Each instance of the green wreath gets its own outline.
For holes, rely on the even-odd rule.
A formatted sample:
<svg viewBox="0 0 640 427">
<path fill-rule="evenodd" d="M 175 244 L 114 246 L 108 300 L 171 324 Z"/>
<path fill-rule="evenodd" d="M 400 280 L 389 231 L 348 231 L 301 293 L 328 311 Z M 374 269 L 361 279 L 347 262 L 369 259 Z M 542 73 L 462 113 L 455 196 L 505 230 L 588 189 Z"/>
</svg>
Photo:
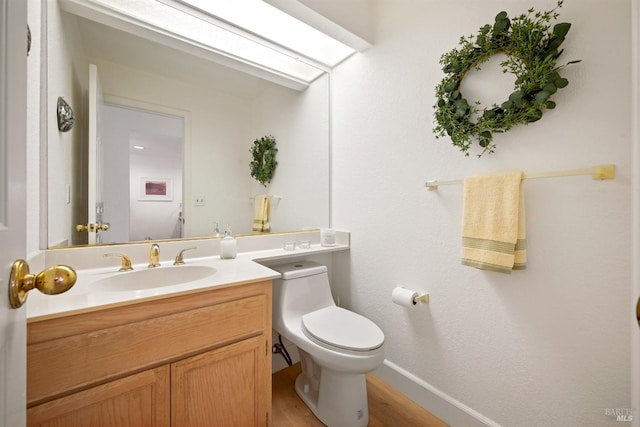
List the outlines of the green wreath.
<svg viewBox="0 0 640 427">
<path fill-rule="evenodd" d="M 562 66 L 556 66 L 557 59 L 563 51 L 560 47 L 571 27 L 571 23 L 558 23 L 550 29 L 550 21 L 560 16 L 556 11 L 564 1 L 560 0 L 552 11 L 537 12 L 532 8 L 526 13 L 510 20 L 506 12 L 499 12 L 492 27 L 488 24 L 480 28 L 477 36 L 461 37 L 460 47 L 442 55 L 439 61 L 446 76 L 436 87 L 435 124 L 434 132 L 437 138 L 449 136 L 454 144 L 467 156 L 472 143 L 476 140 L 483 150 L 478 156 L 496 150 L 492 134 L 505 132 L 518 124 L 526 124 L 541 120 L 544 109 L 553 109 L 557 104 L 549 98 L 559 89 L 566 87 L 569 82 L 558 73 L 566 65 L 581 61 L 572 61 Z M 494 104 L 491 108 L 479 109 L 479 101 L 470 104 L 460 91 L 460 85 L 466 74 L 472 68 L 479 70 L 481 64 L 497 53 L 505 53 L 508 57 L 501 64 L 504 73 L 510 72 L 516 76 L 515 87 L 508 99 L 500 105 Z M 477 117 L 473 123 L 472 117 Z"/>
<path fill-rule="evenodd" d="M 250 151 L 252 159 L 249 165 L 250 167 L 251 176 L 257 180 L 262 185 L 266 187 L 273 177 L 277 166 L 276 155 L 278 151 L 275 138 L 270 135 L 268 135 L 254 141 Z"/>
</svg>

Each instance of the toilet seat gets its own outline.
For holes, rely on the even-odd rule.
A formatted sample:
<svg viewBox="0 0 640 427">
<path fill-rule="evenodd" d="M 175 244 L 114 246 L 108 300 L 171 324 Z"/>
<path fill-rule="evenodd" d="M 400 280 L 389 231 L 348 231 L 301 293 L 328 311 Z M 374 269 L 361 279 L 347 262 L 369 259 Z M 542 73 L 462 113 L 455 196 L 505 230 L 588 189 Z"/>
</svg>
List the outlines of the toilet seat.
<svg viewBox="0 0 640 427">
<path fill-rule="evenodd" d="M 301 324 L 303 333 L 311 339 L 323 345 L 348 350 L 362 352 L 374 350 L 382 346 L 384 342 L 384 335 L 382 331 L 375 323 L 363 316 L 336 306 L 329 306 L 302 316 Z"/>
</svg>

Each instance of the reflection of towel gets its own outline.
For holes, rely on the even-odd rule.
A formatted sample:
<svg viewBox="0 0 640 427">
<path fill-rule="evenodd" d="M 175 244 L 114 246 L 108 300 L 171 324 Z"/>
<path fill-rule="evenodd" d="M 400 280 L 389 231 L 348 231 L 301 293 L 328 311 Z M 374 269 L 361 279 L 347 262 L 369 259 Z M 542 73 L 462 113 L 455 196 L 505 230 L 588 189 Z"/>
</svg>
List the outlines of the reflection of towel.
<svg viewBox="0 0 640 427">
<path fill-rule="evenodd" d="M 464 182 L 464 204 L 462 238 L 462 264 L 482 269 L 506 273 L 526 268 L 524 199 L 522 185 L 523 171 L 508 172 L 484 175 L 467 178 Z"/>
<path fill-rule="evenodd" d="M 254 214 L 253 227 L 253 231 L 260 232 L 270 232 L 269 214 L 270 206 L 269 199 L 269 195 L 259 195 L 255 197 Z"/>
</svg>

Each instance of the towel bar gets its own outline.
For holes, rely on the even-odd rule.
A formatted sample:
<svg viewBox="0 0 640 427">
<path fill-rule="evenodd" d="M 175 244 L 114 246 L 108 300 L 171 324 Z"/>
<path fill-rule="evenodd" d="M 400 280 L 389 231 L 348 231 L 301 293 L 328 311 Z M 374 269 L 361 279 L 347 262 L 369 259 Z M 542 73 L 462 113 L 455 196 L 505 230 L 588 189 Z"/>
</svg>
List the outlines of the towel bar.
<svg viewBox="0 0 640 427">
<path fill-rule="evenodd" d="M 574 176 L 591 175 L 592 179 L 605 180 L 614 179 L 616 175 L 616 166 L 613 164 L 607 164 L 603 165 L 600 165 L 589 168 L 578 169 L 541 173 L 529 174 L 525 174 L 523 179 L 532 179 L 557 177 Z M 460 179 L 456 180 L 449 180 L 445 181 L 431 180 L 427 181 L 425 185 L 430 191 L 437 190 L 439 185 L 446 185 L 463 184 L 464 180 Z"/>
<path fill-rule="evenodd" d="M 270 195 L 269 197 L 274 200 L 276 200 L 280 201 L 283 197 L 280 195 Z M 252 201 L 255 200 L 255 197 L 250 197 L 248 198 Z"/>
</svg>

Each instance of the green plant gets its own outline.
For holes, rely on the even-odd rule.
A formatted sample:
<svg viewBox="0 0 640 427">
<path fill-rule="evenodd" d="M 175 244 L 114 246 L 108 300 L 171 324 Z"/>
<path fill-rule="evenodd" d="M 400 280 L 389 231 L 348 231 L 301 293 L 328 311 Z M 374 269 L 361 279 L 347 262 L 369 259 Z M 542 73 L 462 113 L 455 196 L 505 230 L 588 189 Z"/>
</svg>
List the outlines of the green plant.
<svg viewBox="0 0 640 427">
<path fill-rule="evenodd" d="M 580 62 L 571 61 L 561 66 L 556 65 L 558 57 L 564 52 L 560 48 L 570 28 L 571 23 L 558 23 L 551 28 L 549 23 L 560 15 L 556 10 L 562 6 L 563 0 L 558 0 L 557 7 L 549 11 L 538 12 L 531 8 L 527 12 L 510 20 L 507 13 L 503 11 L 496 15 L 494 24 L 481 27 L 475 36 L 461 37 L 458 48 L 442 55 L 439 61 L 446 76 L 436 87 L 435 122 L 434 132 L 437 138 L 449 136 L 455 146 L 468 156 L 471 145 L 476 140 L 483 150 L 478 156 L 495 150 L 493 134 L 507 131 L 517 124 L 526 124 L 541 120 L 544 109 L 553 109 L 557 104 L 549 98 L 559 89 L 566 87 L 569 82 L 559 74 L 564 65 Z M 508 56 L 501 64 L 504 73 L 513 73 L 516 77 L 514 90 L 504 102 L 499 105 L 495 104 L 490 108 L 479 109 L 480 101 L 469 102 L 460 91 L 460 85 L 466 74 L 472 68 L 479 70 L 481 64 L 500 51 Z M 471 117 L 477 117 L 474 124 Z"/>
<path fill-rule="evenodd" d="M 276 155 L 278 151 L 275 138 L 270 135 L 268 135 L 254 141 L 250 151 L 252 159 L 249 165 L 250 167 L 251 176 L 256 179 L 259 183 L 265 187 L 272 179 L 277 166 Z"/>
</svg>

